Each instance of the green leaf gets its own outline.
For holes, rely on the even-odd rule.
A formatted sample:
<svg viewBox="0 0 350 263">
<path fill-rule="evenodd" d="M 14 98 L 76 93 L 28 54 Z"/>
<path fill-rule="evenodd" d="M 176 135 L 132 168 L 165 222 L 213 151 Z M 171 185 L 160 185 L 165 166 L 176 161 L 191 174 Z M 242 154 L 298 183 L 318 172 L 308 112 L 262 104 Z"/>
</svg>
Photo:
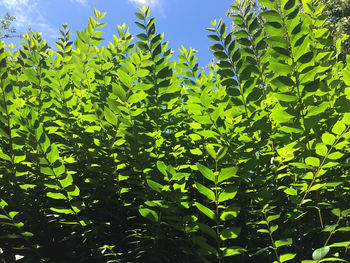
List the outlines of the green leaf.
<svg viewBox="0 0 350 263">
<path fill-rule="evenodd" d="M 73 179 L 71 175 L 72 174 L 66 174 L 63 179 L 61 179 L 59 180 L 62 187 L 65 188 L 71 185 L 72 185 L 73 181 Z"/>
<path fill-rule="evenodd" d="M 202 232 L 207 234 L 213 238 L 216 239 L 217 237 L 217 235 L 214 229 L 211 227 L 205 224 L 201 223 L 197 223 L 197 224 Z"/>
<path fill-rule="evenodd" d="M 0 219 L 10 220 L 10 218 L 4 215 L 0 214 Z"/>
<path fill-rule="evenodd" d="M 39 82 L 39 78 L 38 80 L 37 74 L 34 69 L 26 68 L 28 69 L 23 69 L 23 73 L 26 78 L 26 80 L 35 84 L 38 84 Z"/>
<path fill-rule="evenodd" d="M 346 125 L 349 125 L 350 123 L 350 112 L 346 112 L 345 114 L 344 112 L 343 121 Z"/>
<path fill-rule="evenodd" d="M 337 135 L 341 135 L 344 131 L 346 128 L 346 127 L 343 122 L 339 121 L 337 121 L 333 127 L 332 130 L 333 133 Z"/>
<path fill-rule="evenodd" d="M 349 215 L 350 213 L 350 209 L 346 209 L 342 211 L 342 216 L 345 217 Z"/>
<path fill-rule="evenodd" d="M 205 149 L 210 156 L 215 160 L 217 160 L 217 155 L 213 145 L 209 145 L 211 144 L 207 145 L 206 144 Z"/>
<path fill-rule="evenodd" d="M 64 165 L 59 165 L 61 166 L 55 167 L 54 166 L 53 171 L 56 176 L 58 176 L 64 174 L 66 171 L 66 169 Z"/>
<path fill-rule="evenodd" d="M 276 2 L 272 0 L 259 0 L 259 3 L 264 6 L 268 8 L 275 9 L 276 5 Z"/>
<path fill-rule="evenodd" d="M 135 12 L 134 14 L 138 19 L 143 20 L 144 20 L 144 16 L 140 13 Z"/>
<path fill-rule="evenodd" d="M 35 235 L 33 233 L 29 232 L 22 232 L 21 235 L 25 237 L 32 237 Z"/>
<path fill-rule="evenodd" d="M 297 195 L 297 191 L 295 189 L 291 188 L 288 188 L 283 191 L 288 195 L 296 196 Z"/>
<path fill-rule="evenodd" d="M 146 208 L 139 208 L 139 213 L 144 217 L 150 220 L 155 223 L 158 222 L 158 214 L 153 210 Z"/>
<path fill-rule="evenodd" d="M 227 208 L 221 213 L 220 218 L 223 221 L 232 220 L 236 218 L 240 212 L 240 208 L 238 207 L 231 206 Z"/>
<path fill-rule="evenodd" d="M 237 192 L 237 188 L 233 187 L 227 187 L 227 188 L 223 190 L 220 194 L 218 198 L 218 203 L 225 202 L 225 201 L 234 199 L 235 195 L 236 197 Z"/>
<path fill-rule="evenodd" d="M 218 183 L 220 183 L 234 177 L 237 177 L 236 174 L 238 170 L 238 167 L 230 167 L 228 168 L 223 168 L 220 172 L 218 178 Z"/>
<path fill-rule="evenodd" d="M 85 205 L 83 202 L 74 202 L 76 203 L 72 203 L 71 208 L 72 206 L 72 210 L 76 213 L 79 213 L 81 210 Z M 76 223 L 78 223 L 77 221 Z"/>
<path fill-rule="evenodd" d="M 283 50 L 287 48 L 288 44 L 284 38 L 280 36 L 272 36 L 265 39 L 265 41 L 266 43 L 276 48 L 279 48 L 278 51 L 282 51 Z M 285 71 L 283 75 L 287 74 L 289 73 L 291 69 L 288 65 L 274 62 L 273 65 L 270 66 L 275 69 L 279 66 L 277 65 L 282 65 L 284 71 Z M 280 56 L 282 54 L 279 52 Z"/>
<path fill-rule="evenodd" d="M 117 83 L 112 83 L 112 89 L 114 94 L 118 97 L 124 102 L 126 101 L 126 93 L 124 89 L 123 90 L 122 86 Z"/>
<path fill-rule="evenodd" d="M 339 217 L 341 216 L 341 212 L 339 208 L 335 208 L 334 210 L 333 208 L 331 212 L 336 216 Z"/>
<path fill-rule="evenodd" d="M 9 217 L 12 219 L 20 212 L 14 211 L 11 212 L 9 212 Z"/>
<path fill-rule="evenodd" d="M 66 189 L 68 194 L 70 198 L 73 197 L 79 196 L 80 193 L 80 189 L 75 185 L 74 185 L 70 186 L 70 187 Z"/>
<path fill-rule="evenodd" d="M 139 22 L 135 22 L 136 25 L 141 28 L 141 29 L 146 30 L 146 28 L 143 24 Z"/>
<path fill-rule="evenodd" d="M 137 92 L 139 93 L 135 93 L 130 96 L 128 100 L 129 105 L 130 104 L 134 104 L 139 102 L 143 100 L 148 96 L 147 93 L 146 93 L 142 91 Z"/>
<path fill-rule="evenodd" d="M 307 157 L 305 160 L 305 162 L 306 164 L 311 166 L 318 167 L 320 164 L 320 160 L 318 158 L 314 157 Z"/>
<path fill-rule="evenodd" d="M 215 202 L 216 198 L 214 192 L 208 188 L 201 184 L 197 182 L 195 182 L 195 184 L 199 192 L 204 195 L 210 200 L 214 202 Z"/>
<path fill-rule="evenodd" d="M 167 167 L 164 162 L 160 161 L 157 161 L 157 167 L 160 172 L 165 176 L 167 176 Z"/>
<path fill-rule="evenodd" d="M 312 255 L 312 258 L 317 261 L 319 261 L 323 259 L 328 253 L 330 249 L 330 247 L 326 246 L 325 247 L 319 248 L 314 251 Z"/>
<path fill-rule="evenodd" d="M 312 192 L 310 191 L 315 191 L 320 189 L 324 187 L 326 184 L 316 184 L 312 186 L 309 191 Z"/>
<path fill-rule="evenodd" d="M 326 156 L 328 152 L 328 149 L 326 145 L 322 144 L 317 144 L 316 147 L 316 153 L 321 156 Z"/>
<path fill-rule="evenodd" d="M 118 125 L 118 117 L 107 107 L 105 107 L 104 110 L 104 115 L 106 120 L 113 125 L 116 126 Z"/>
<path fill-rule="evenodd" d="M 274 215 L 272 215 L 267 217 L 266 221 L 269 223 L 280 218 L 280 215 L 278 214 Z"/>
<path fill-rule="evenodd" d="M 334 152 L 328 155 L 328 159 L 333 160 L 337 160 L 343 157 L 344 155 L 343 153 L 339 152 Z"/>
<path fill-rule="evenodd" d="M 224 47 L 220 44 L 215 44 L 211 46 L 210 45 L 210 49 L 214 50 L 212 51 L 218 51 L 216 52 L 224 50 Z"/>
<path fill-rule="evenodd" d="M 199 163 L 196 164 L 196 165 L 198 169 L 204 177 L 213 182 L 215 182 L 215 176 L 213 172 L 208 168 L 203 165 L 202 165 Z"/>
<path fill-rule="evenodd" d="M 328 246 L 331 247 L 350 247 L 350 241 L 346 241 L 344 242 L 337 242 L 330 245 Z"/>
<path fill-rule="evenodd" d="M 278 225 L 274 225 L 270 227 L 270 232 L 272 233 L 276 231 L 279 227 Z"/>
<path fill-rule="evenodd" d="M 214 41 L 220 41 L 220 38 L 216 35 L 208 35 L 208 38 Z"/>
<path fill-rule="evenodd" d="M 227 54 L 221 51 L 216 51 L 218 52 L 214 52 L 213 54 L 217 59 L 222 60 L 226 60 L 228 58 Z"/>
<path fill-rule="evenodd" d="M 148 76 L 150 73 L 150 71 L 146 69 L 140 69 L 136 74 L 137 77 L 142 78 Z"/>
<path fill-rule="evenodd" d="M 326 258 L 319 261 L 320 262 L 327 262 L 331 261 L 334 262 L 332 261 L 344 262 L 348 263 L 350 262 L 340 258 Z"/>
<path fill-rule="evenodd" d="M 268 22 L 279 22 L 281 21 L 281 17 L 280 17 L 279 13 L 273 10 L 269 10 L 267 11 L 261 12 L 260 15 L 265 18 Z"/>
<path fill-rule="evenodd" d="M 118 70 L 117 74 L 119 78 L 119 79 L 126 87 L 131 88 L 133 86 L 133 82 L 131 77 L 124 71 L 120 69 L 121 70 Z"/>
<path fill-rule="evenodd" d="M 209 106 L 211 103 L 211 98 L 209 94 L 207 93 L 209 92 L 202 92 L 202 93 L 200 97 L 201 102 L 204 107 L 209 107 Z"/>
<path fill-rule="evenodd" d="M 66 198 L 66 196 L 61 193 L 48 192 L 46 193 L 47 197 L 49 197 L 53 199 L 58 199 L 65 200 Z"/>
<path fill-rule="evenodd" d="M 50 210 L 57 213 L 64 214 L 73 214 L 73 210 L 65 208 L 50 207 Z"/>
<path fill-rule="evenodd" d="M 307 114 L 307 117 L 315 116 L 321 114 L 325 112 L 329 105 L 329 103 L 328 102 L 324 102 L 319 105 L 317 106 L 311 106 L 310 105 L 309 110 Z"/>
<path fill-rule="evenodd" d="M 100 14 L 99 9 L 98 11 L 95 7 L 94 9 L 94 14 L 96 18 L 98 18 Z"/>
<path fill-rule="evenodd" d="M 271 233 L 267 230 L 269 229 L 258 229 L 257 232 L 262 233 L 270 234 Z"/>
<path fill-rule="evenodd" d="M 280 93 L 272 93 L 273 97 L 277 98 L 279 101 L 290 102 L 296 101 L 298 100 L 297 96 L 293 95 L 286 94 Z"/>
<path fill-rule="evenodd" d="M 279 124 L 282 123 L 288 122 L 295 117 L 291 115 L 285 111 L 281 109 L 274 109 L 271 114 L 271 118 L 274 119 L 272 120 Z"/>
<path fill-rule="evenodd" d="M 300 169 L 310 169 L 310 166 L 305 164 L 305 163 L 292 162 L 288 164 L 295 167 L 296 167 Z"/>
<path fill-rule="evenodd" d="M 296 254 L 287 253 L 289 254 L 284 254 L 279 257 L 279 259 L 281 263 L 291 260 L 295 258 Z"/>
<path fill-rule="evenodd" d="M 224 39 L 226 35 L 226 28 L 225 23 L 222 23 L 221 27 L 220 28 L 220 35 L 221 39 Z"/>
<path fill-rule="evenodd" d="M 53 176 L 55 175 L 53 171 L 50 167 L 46 167 L 42 166 L 40 167 L 40 171 L 42 174 L 49 175 L 53 175 Z"/>
<path fill-rule="evenodd" d="M 323 134 L 322 137 L 322 142 L 327 145 L 333 145 L 335 141 L 335 139 L 336 139 L 334 135 L 327 132 Z"/>
<path fill-rule="evenodd" d="M 276 240 L 275 243 L 276 248 L 278 248 L 284 246 L 289 246 L 293 244 L 292 238 L 289 238 L 281 240 Z"/>
<path fill-rule="evenodd" d="M 7 161 L 12 161 L 11 158 L 11 157 L 4 153 L 0 150 L 0 158 Z"/>
<path fill-rule="evenodd" d="M 152 180 L 148 179 L 147 182 L 148 186 L 152 189 L 160 193 L 161 193 L 163 187 L 164 186 Z"/>
<path fill-rule="evenodd" d="M 200 149 L 196 148 L 197 149 L 192 149 L 190 150 L 191 154 L 196 155 L 202 155 L 203 153 Z"/>
<path fill-rule="evenodd" d="M 337 229 L 336 228 L 336 232 L 350 232 L 350 226 L 346 227 L 341 227 Z"/>
<path fill-rule="evenodd" d="M 26 190 L 35 188 L 36 187 L 38 186 L 34 184 L 22 184 L 24 185 L 20 185 L 20 187 L 21 189 L 26 191 Z"/>
<path fill-rule="evenodd" d="M 349 86 L 350 86 L 350 71 L 348 70 L 343 70 L 342 73 L 343 75 L 343 79 L 346 85 Z"/>
<path fill-rule="evenodd" d="M 59 152 L 57 147 L 55 143 L 51 144 L 50 148 L 52 149 L 50 151 L 47 155 L 47 157 L 50 163 L 54 163 L 55 161 L 59 159 Z"/>
<path fill-rule="evenodd" d="M 215 220 L 216 217 L 214 212 L 208 208 L 201 204 L 197 202 L 194 203 L 194 204 L 198 209 L 200 211 L 209 218 L 213 220 Z"/>
<path fill-rule="evenodd" d="M 296 61 L 303 64 L 308 63 L 313 59 L 313 54 L 315 53 L 311 52 L 308 52 L 304 54 Z"/>
<path fill-rule="evenodd" d="M 246 252 L 246 249 L 240 247 L 236 247 L 232 246 L 231 247 L 227 247 L 223 252 L 223 257 L 226 257 L 238 255 L 243 253 Z"/>
<path fill-rule="evenodd" d="M 14 163 L 20 163 L 26 159 L 26 155 L 16 155 L 14 158 Z"/>
<path fill-rule="evenodd" d="M 241 231 L 241 227 L 230 227 L 223 229 L 220 233 L 220 239 L 224 241 L 225 240 L 230 239 L 234 239 L 238 237 Z"/>
</svg>

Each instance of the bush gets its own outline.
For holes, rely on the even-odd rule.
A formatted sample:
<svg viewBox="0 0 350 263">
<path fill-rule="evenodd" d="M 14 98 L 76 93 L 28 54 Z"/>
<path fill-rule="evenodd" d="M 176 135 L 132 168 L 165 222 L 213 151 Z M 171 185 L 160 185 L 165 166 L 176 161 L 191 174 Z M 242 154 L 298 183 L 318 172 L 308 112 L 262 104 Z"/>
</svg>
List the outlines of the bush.
<svg viewBox="0 0 350 263">
<path fill-rule="evenodd" d="M 118 27 L 118 37 L 113 35 L 113 43 L 101 47 L 103 14 L 96 10 L 84 31 L 80 31 L 74 42 L 70 41 L 70 32 L 65 25 L 55 51 L 36 33 L 31 32 L 23 36 L 25 41 L 20 49 L 12 52 L 2 42 L 0 53 L 0 125 L 0 225 L 0 262 L 229 262 L 324 262 L 349 260 L 349 202 L 350 56 L 346 65 L 336 60 L 328 30 L 323 27 L 322 7 L 314 5 L 311 0 L 259 0 L 265 8 L 253 13 L 246 0 L 233 5 L 231 14 L 236 30 L 230 33 L 222 20 L 212 22 L 209 38 L 215 42 L 210 48 L 218 61 L 206 71 L 199 71 L 194 50 L 181 48 L 178 60 L 174 61 L 162 34 L 156 34 L 154 18 L 149 19 L 149 9 L 143 8 L 136 14 L 141 32 L 135 40 L 124 25 Z"/>
</svg>

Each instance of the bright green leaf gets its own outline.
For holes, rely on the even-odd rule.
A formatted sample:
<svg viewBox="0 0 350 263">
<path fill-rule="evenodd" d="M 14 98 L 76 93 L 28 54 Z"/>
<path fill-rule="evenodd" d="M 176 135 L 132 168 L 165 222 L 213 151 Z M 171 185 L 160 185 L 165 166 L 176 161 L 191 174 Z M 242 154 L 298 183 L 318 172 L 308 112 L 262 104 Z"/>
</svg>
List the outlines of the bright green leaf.
<svg viewBox="0 0 350 263">
<path fill-rule="evenodd" d="M 213 220 L 215 220 L 216 217 L 214 212 L 208 208 L 201 204 L 197 202 L 196 201 L 194 205 L 198 208 L 199 212 L 200 211 L 204 214 L 209 218 Z"/>
<path fill-rule="evenodd" d="M 311 166 L 318 167 L 320 164 L 320 160 L 318 158 L 314 157 L 307 157 L 305 160 L 305 162 L 306 164 Z"/>
<path fill-rule="evenodd" d="M 236 174 L 238 170 L 238 167 L 230 167 L 228 168 L 223 168 L 220 172 L 218 178 L 218 183 L 220 183 L 234 177 L 236 177 Z"/>
<path fill-rule="evenodd" d="M 204 195 L 210 200 L 214 202 L 215 202 L 216 198 L 215 197 L 215 193 L 211 190 L 203 185 L 197 182 L 195 182 L 195 184 L 199 192 Z"/>
<path fill-rule="evenodd" d="M 215 182 L 215 176 L 213 172 L 208 168 L 203 165 L 202 165 L 198 163 L 196 165 L 198 169 L 204 177 L 213 182 Z"/>
</svg>

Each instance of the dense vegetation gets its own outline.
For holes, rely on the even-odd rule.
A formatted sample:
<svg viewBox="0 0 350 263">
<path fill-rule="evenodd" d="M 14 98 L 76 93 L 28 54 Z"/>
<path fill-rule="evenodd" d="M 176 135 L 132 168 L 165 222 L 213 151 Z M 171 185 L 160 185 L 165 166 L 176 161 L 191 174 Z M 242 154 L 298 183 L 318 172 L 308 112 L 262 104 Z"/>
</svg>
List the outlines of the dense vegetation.
<svg viewBox="0 0 350 263">
<path fill-rule="evenodd" d="M 324 12 L 327 17 L 325 24 L 326 27 L 330 29 L 330 33 L 335 37 L 335 46 L 339 51 L 339 57 L 345 61 L 346 55 L 350 53 L 350 0 L 319 0 L 317 4 L 324 4 L 325 6 Z"/>
<path fill-rule="evenodd" d="M 27 33 L 19 50 L 12 51 L 2 41 L 0 52 L 0 262 L 178 262 L 347 262 L 350 258 L 349 156 L 350 120 L 350 56 L 343 63 L 332 49 L 332 39 L 324 24 L 323 7 L 308 0 L 260 0 L 265 9 L 252 12 L 246 1 L 238 2 L 230 8 L 235 31 L 231 32 L 221 20 L 212 22 L 208 32 L 214 44 L 209 47 L 218 61 L 206 71 L 199 71 L 194 50 L 182 48 L 176 62 L 161 35 L 156 32 L 154 18 L 149 18 L 149 9 L 143 8 L 136 15 L 141 32 L 134 39 L 125 26 L 118 26 L 118 35 L 106 46 L 101 46 L 104 13 L 95 10 L 95 18 L 90 17 L 88 25 L 73 42 L 69 40 L 70 32 L 65 25 L 54 52 L 38 33 Z"/>
</svg>

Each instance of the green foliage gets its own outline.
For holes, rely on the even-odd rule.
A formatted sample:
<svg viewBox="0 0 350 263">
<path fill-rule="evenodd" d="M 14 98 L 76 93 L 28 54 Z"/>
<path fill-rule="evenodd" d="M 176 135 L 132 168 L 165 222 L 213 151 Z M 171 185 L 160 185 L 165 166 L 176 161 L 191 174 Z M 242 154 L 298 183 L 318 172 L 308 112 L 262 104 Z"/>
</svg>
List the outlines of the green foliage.
<svg viewBox="0 0 350 263">
<path fill-rule="evenodd" d="M 15 19 L 15 17 L 10 15 L 7 12 L 1 20 L 0 18 L 0 39 L 8 38 L 9 37 L 14 37 L 9 35 L 10 34 L 15 33 L 16 31 L 16 29 L 12 26 L 11 25 L 12 23 Z"/>
<path fill-rule="evenodd" d="M 318 3 L 319 6 L 316 8 L 319 10 L 323 9 L 323 13 L 327 16 L 327 19 L 325 25 L 329 29 L 332 34 L 334 38 L 334 43 L 338 53 L 339 58 L 345 61 L 346 57 L 346 54 L 350 54 L 349 43 L 350 45 L 350 1 L 346 0 L 320 0 Z"/>
<path fill-rule="evenodd" d="M 349 262 L 349 210 L 350 64 L 338 61 L 331 47 L 328 30 L 324 28 L 325 18 L 315 11 L 311 1 L 261 0 L 262 9 L 252 12 L 250 1 L 237 1 L 231 14 L 236 30 L 231 33 L 222 20 L 211 22 L 209 37 L 214 43 L 210 47 L 217 61 L 205 72 L 199 70 L 194 49 L 181 47 L 178 59 L 174 60 L 163 34 L 156 33 L 155 18 L 149 18 L 149 8 L 142 8 L 135 15 L 141 32 L 134 38 L 125 25 L 117 27 L 118 35 L 106 46 L 102 46 L 102 19 L 105 14 L 95 10 L 84 31 L 78 31 L 74 42 L 70 40 L 70 30 L 64 25 L 54 51 L 37 32 L 26 33 L 20 50 L 12 52 L 1 42 L 0 57 L 0 259 L 5 262 L 132 262 L 198 262 Z"/>
</svg>

